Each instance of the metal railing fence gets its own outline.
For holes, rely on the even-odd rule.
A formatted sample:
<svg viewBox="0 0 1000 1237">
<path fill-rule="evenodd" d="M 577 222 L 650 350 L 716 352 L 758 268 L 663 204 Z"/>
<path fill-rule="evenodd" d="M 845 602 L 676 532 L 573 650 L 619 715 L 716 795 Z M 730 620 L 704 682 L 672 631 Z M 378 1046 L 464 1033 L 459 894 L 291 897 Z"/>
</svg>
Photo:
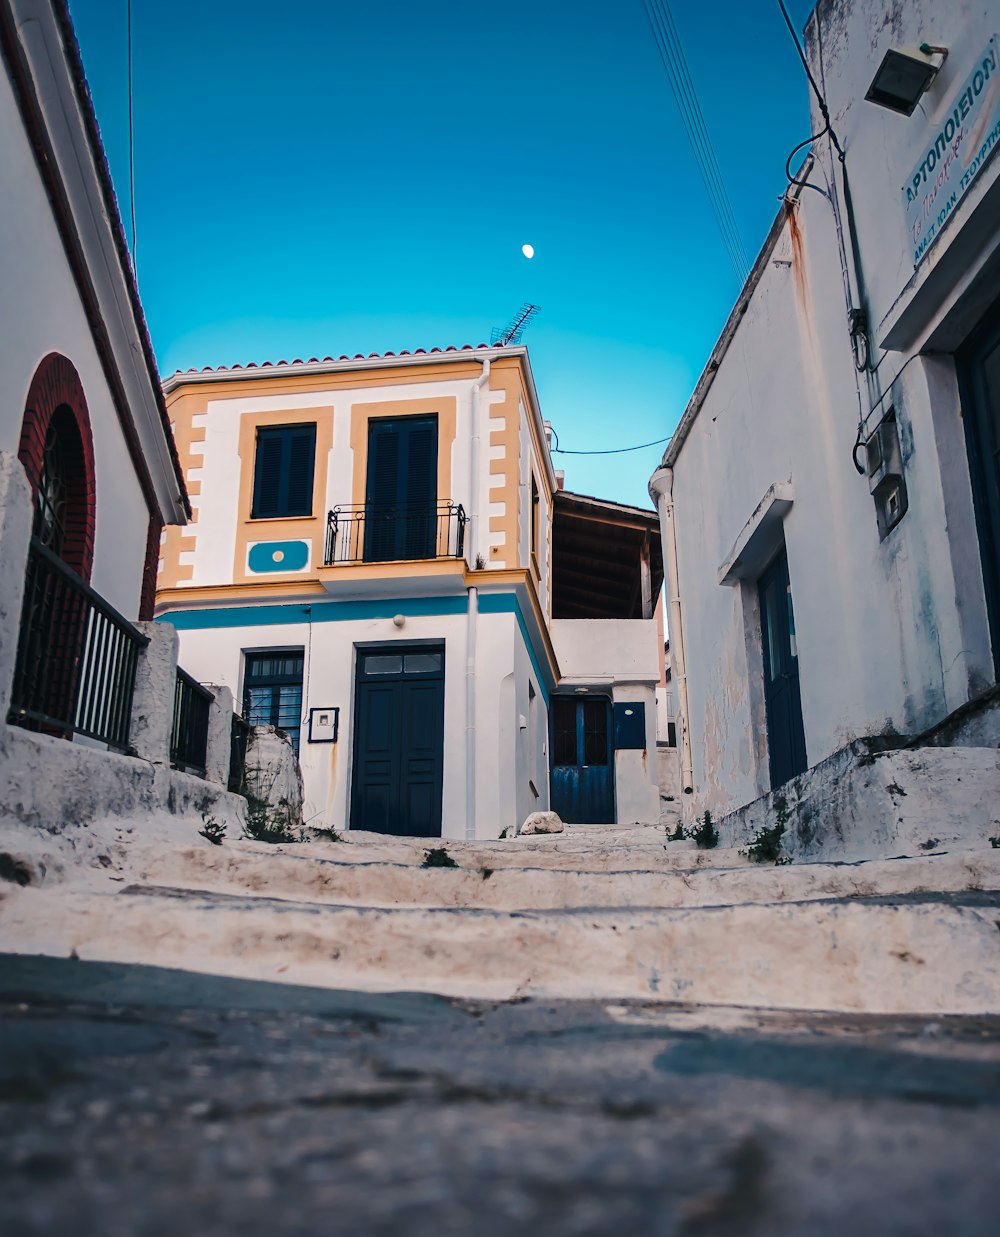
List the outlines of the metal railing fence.
<svg viewBox="0 0 1000 1237">
<path fill-rule="evenodd" d="M 465 532 L 468 518 L 462 505 L 448 501 L 435 504 L 337 506 L 328 513 L 324 565 L 416 560 L 444 557 L 463 557 L 465 550 Z"/>
<path fill-rule="evenodd" d="M 246 756 L 252 727 L 238 714 L 233 713 L 231 723 L 230 759 L 228 779 L 228 790 L 235 793 L 243 793 L 246 781 Z"/>
<path fill-rule="evenodd" d="M 178 666 L 176 676 L 170 750 L 171 764 L 176 768 L 204 775 L 206 771 L 208 734 L 210 709 L 214 695 Z"/>
<path fill-rule="evenodd" d="M 13 724 L 66 737 L 79 734 L 105 743 L 113 749 L 127 751 L 138 656 L 149 640 L 38 539 L 30 539 L 19 638 L 8 719 Z"/>
</svg>

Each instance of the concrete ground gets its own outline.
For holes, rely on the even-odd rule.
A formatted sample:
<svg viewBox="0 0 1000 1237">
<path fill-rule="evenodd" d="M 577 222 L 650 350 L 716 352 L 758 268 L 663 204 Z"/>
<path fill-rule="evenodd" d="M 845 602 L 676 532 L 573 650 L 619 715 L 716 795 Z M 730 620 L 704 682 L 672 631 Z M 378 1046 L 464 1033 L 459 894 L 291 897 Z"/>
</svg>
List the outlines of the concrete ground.
<svg viewBox="0 0 1000 1237">
<path fill-rule="evenodd" d="M 1000 1218 L 1000 1017 L 914 1017 L 755 1011 L 635 1002 L 525 1000 L 493 1004 L 426 995 L 351 993 L 231 979 L 132 965 L 0 954 L 0 1231 L 6 1236 L 84 1234 L 137 1237 L 363 1234 L 413 1237 L 589 1234 L 886 1237 L 892 1234 L 994 1235 Z"/>
</svg>

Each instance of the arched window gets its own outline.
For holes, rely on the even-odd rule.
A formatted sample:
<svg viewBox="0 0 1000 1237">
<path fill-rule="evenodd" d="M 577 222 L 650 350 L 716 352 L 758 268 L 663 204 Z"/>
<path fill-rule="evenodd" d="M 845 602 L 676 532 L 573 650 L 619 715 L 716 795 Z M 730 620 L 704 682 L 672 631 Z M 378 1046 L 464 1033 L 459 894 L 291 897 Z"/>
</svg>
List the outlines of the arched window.
<svg viewBox="0 0 1000 1237">
<path fill-rule="evenodd" d="M 93 443 L 89 414 L 79 375 L 70 360 L 54 352 L 41 361 L 29 388 L 18 453 L 31 485 L 34 499 L 33 535 L 89 583 L 93 559 L 96 518 L 96 496 Z"/>
</svg>

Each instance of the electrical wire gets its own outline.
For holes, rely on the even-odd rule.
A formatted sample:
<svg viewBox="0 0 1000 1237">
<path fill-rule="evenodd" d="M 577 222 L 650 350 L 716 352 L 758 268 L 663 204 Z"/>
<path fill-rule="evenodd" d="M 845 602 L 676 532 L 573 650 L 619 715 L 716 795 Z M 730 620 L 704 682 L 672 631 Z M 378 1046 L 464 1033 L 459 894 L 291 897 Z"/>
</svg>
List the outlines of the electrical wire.
<svg viewBox="0 0 1000 1237">
<path fill-rule="evenodd" d="M 733 265 L 739 279 L 744 282 L 749 268 L 735 219 L 687 64 L 682 44 L 667 0 L 651 0 L 652 13 L 659 28 L 659 47 L 684 124 Z"/>
<path fill-rule="evenodd" d="M 613 455 L 632 452 L 656 445 L 660 445 L 669 441 L 671 436 L 625 448 L 601 450 L 576 450 L 564 449 L 557 446 L 552 448 L 552 452 L 556 454 L 593 456 L 600 455 Z"/>
<path fill-rule="evenodd" d="M 783 0 L 777 0 L 777 2 L 806 74 L 817 100 L 825 125 L 825 132 L 829 133 L 833 144 L 841 161 L 845 160 L 845 153 L 833 129 L 828 107 L 821 91 L 813 75 Z"/>
<path fill-rule="evenodd" d="M 745 254 L 705 122 L 687 64 L 682 43 L 667 0 L 652 0 L 653 13 L 658 18 L 662 40 L 662 52 L 670 62 L 672 81 L 677 87 L 680 97 L 678 101 L 692 146 L 700 160 L 702 173 L 710 192 L 719 223 L 727 240 L 739 275 L 743 275 L 747 266 Z"/>
<path fill-rule="evenodd" d="M 127 43 L 129 155 L 130 210 L 132 245 L 132 256 L 133 272 L 136 272 L 136 229 L 135 206 L 134 139 L 133 62 L 132 24 L 132 7 L 131 0 L 127 0 Z"/>
<path fill-rule="evenodd" d="M 741 283 L 745 282 L 749 272 L 749 266 L 732 208 L 687 65 L 681 41 L 667 0 L 644 0 L 644 6 L 652 34 L 721 233 L 731 263 Z"/>
</svg>

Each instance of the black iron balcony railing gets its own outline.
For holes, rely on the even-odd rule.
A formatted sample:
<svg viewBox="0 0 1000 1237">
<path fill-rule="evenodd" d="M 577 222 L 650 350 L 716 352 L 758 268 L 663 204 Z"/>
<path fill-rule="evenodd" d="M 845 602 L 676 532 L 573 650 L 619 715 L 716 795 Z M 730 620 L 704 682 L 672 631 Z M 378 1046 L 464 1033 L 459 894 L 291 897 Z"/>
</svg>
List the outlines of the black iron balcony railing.
<svg viewBox="0 0 1000 1237">
<path fill-rule="evenodd" d="M 171 742 L 171 763 L 174 768 L 204 775 L 206 771 L 208 734 L 210 707 L 213 697 L 211 693 L 178 666 L 176 674 Z"/>
<path fill-rule="evenodd" d="M 239 714 L 233 713 L 231 723 L 230 763 L 228 777 L 228 789 L 235 793 L 243 793 L 246 785 L 246 756 L 251 730 L 250 726 Z"/>
<path fill-rule="evenodd" d="M 417 560 L 445 557 L 462 558 L 465 552 L 465 531 L 468 519 L 462 505 L 448 501 L 435 504 L 339 506 L 328 512 L 325 565 Z"/>
<path fill-rule="evenodd" d="M 65 737 L 77 734 L 103 742 L 116 750 L 128 749 L 136 669 L 139 654 L 149 640 L 39 540 L 30 541 L 18 646 L 8 716 L 9 723 Z"/>
</svg>

